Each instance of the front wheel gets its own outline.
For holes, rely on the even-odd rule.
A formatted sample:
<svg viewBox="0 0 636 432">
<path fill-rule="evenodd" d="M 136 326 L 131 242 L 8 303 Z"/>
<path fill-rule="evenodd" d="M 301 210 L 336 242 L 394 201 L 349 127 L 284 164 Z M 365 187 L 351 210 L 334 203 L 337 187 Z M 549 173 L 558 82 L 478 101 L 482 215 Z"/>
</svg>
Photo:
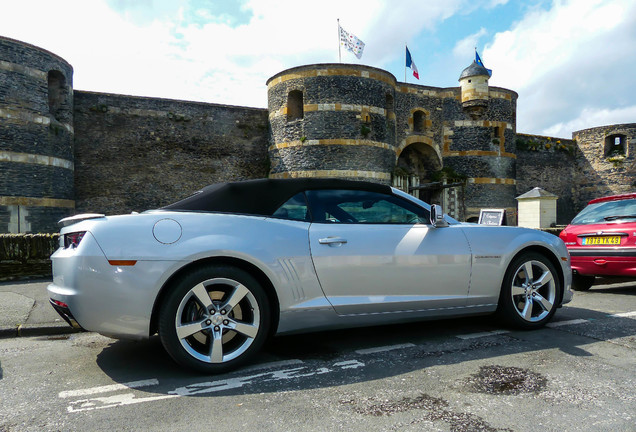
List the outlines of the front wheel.
<svg viewBox="0 0 636 432">
<path fill-rule="evenodd" d="M 166 298 L 161 307 L 159 319 L 159 334 L 165 349 L 175 361 L 183 366 L 205 373 L 219 373 L 229 371 L 244 362 L 261 348 L 268 334 L 271 320 L 268 298 L 257 280 L 248 273 L 238 268 L 226 266 L 207 266 L 188 274 L 178 281 Z"/>
<path fill-rule="evenodd" d="M 524 253 L 515 259 L 510 265 L 505 275 L 499 302 L 498 313 L 510 324 L 525 329 L 532 329 L 541 327 L 551 319 L 561 298 L 561 285 L 556 271 L 552 263 L 543 255 L 536 253 Z"/>
</svg>

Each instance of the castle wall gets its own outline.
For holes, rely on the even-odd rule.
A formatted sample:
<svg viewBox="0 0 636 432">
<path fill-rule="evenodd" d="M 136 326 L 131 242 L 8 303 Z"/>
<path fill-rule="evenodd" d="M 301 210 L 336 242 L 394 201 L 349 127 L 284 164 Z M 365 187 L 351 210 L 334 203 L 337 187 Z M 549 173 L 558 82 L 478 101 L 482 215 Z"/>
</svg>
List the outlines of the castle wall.
<svg viewBox="0 0 636 432">
<path fill-rule="evenodd" d="M 266 177 L 269 170 L 267 154 L 268 133 L 267 110 L 202 103 L 75 91 L 75 157 L 77 162 L 75 172 L 76 205 L 78 212 L 123 213 L 156 208 L 176 201 L 205 186 L 215 182 Z"/>
<path fill-rule="evenodd" d="M 516 223 L 516 196 L 538 186 L 559 196 L 558 224 L 566 224 L 592 197 L 636 191 L 636 124 L 611 125 L 574 132 L 574 141 L 516 133 L 516 92 L 487 85 L 487 76 L 475 74 L 481 92 L 476 93 L 468 67 L 462 74 L 461 87 L 443 88 L 400 83 L 387 71 L 363 65 L 329 64 L 306 65 L 282 71 L 268 80 L 268 109 L 261 109 L 80 91 L 72 92 L 72 67 L 57 55 L 22 42 L 0 37 L 0 232 L 57 232 L 56 221 L 70 214 L 84 212 L 123 213 L 161 207 L 214 182 L 269 177 L 337 177 L 389 183 L 406 179 L 406 190 L 422 182 L 438 181 L 442 172 L 448 181 L 463 180 L 467 184 L 461 189 L 426 191 L 428 198 L 439 201 L 441 195 L 453 194 L 454 214 L 463 220 L 478 216 L 480 208 L 506 208 L 510 225 Z"/>
<path fill-rule="evenodd" d="M 576 155 L 578 151 L 574 140 L 526 134 L 517 134 L 516 140 L 517 168 L 517 177 L 516 196 L 522 195 L 535 187 L 539 187 L 558 196 L 557 205 L 557 225 L 567 225 L 581 208 L 584 204 L 579 201 L 578 184 L 582 174 L 576 163 Z"/>
<path fill-rule="evenodd" d="M 443 166 L 448 166 L 460 176 L 468 179 L 465 196 L 466 210 L 472 215 L 477 215 L 482 207 L 502 207 L 507 209 L 512 223 L 516 220 L 514 139 L 517 93 L 494 87 L 478 116 L 462 107 L 460 88 L 446 89 L 399 83 L 387 72 L 365 66 L 334 64 L 317 64 L 298 67 L 281 72 L 268 81 L 269 116 L 272 133 L 270 152 L 272 177 L 341 177 L 389 183 L 402 153 L 418 158 L 411 149 L 415 148 L 421 159 L 429 159 L 418 166 L 400 166 L 426 181 Z"/>
<path fill-rule="evenodd" d="M 480 106 L 471 105 L 465 106 L 461 103 L 459 91 L 455 91 L 454 97 L 444 99 L 443 110 L 443 160 L 445 168 L 467 177 L 467 183 L 464 193 L 464 219 L 477 218 L 481 208 L 506 208 L 508 224 L 516 224 L 516 203 L 514 199 L 517 179 L 515 146 L 514 139 L 516 132 L 516 103 L 518 95 L 514 91 L 491 87 L 488 102 Z"/>
<path fill-rule="evenodd" d="M 577 189 L 578 207 L 582 208 L 589 200 L 607 195 L 612 195 L 636 191 L 636 123 L 602 126 L 573 132 L 573 137 L 576 141 L 579 151 L 577 155 L 577 164 L 581 173 Z M 622 149 L 615 153 L 613 147 L 614 136 L 623 140 Z"/>
<path fill-rule="evenodd" d="M 56 221 L 72 213 L 74 208 L 73 191 L 73 136 L 74 132 L 72 118 L 73 99 L 72 84 L 73 69 L 67 62 L 54 54 L 34 46 L 0 36 L 0 173 L 0 232 L 37 232 L 57 230 Z"/>
</svg>

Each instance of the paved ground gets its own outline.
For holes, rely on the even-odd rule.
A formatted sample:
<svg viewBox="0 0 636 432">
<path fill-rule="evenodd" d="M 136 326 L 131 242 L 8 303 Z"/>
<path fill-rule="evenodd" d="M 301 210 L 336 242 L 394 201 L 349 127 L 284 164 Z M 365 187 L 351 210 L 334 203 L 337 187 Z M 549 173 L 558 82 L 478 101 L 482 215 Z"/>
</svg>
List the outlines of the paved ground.
<svg viewBox="0 0 636 432">
<path fill-rule="evenodd" d="M 336 331 L 275 338 L 250 365 L 227 374 L 212 376 L 195 375 L 178 367 L 163 350 L 158 337 L 143 341 L 118 341 L 90 333 L 0 339 L 0 432 L 95 430 L 207 431 L 211 429 L 275 431 L 434 431 L 453 432 L 634 431 L 636 413 L 636 283 L 597 287 L 576 296 L 544 329 L 528 332 L 506 329 L 490 317 L 478 317 Z M 42 293 L 46 283 L 36 283 L 32 296 L 14 291 L 30 284 L 0 285 L 0 291 L 25 306 L 24 297 L 31 299 L 33 312 L 38 311 L 37 286 Z M 25 321 L 37 319 L 28 311 Z"/>
<path fill-rule="evenodd" d="M 0 338 L 22 336 L 33 336 L 69 333 L 74 331 L 55 311 L 50 305 L 46 288 L 51 280 L 40 280 L 36 281 L 12 282 L 0 283 Z"/>
</svg>

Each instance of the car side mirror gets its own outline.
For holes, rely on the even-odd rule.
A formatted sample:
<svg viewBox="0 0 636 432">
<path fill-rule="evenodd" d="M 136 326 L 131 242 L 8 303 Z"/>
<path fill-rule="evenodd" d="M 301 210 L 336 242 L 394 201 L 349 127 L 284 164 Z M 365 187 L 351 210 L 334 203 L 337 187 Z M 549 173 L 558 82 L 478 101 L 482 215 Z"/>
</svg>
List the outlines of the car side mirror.
<svg viewBox="0 0 636 432">
<path fill-rule="evenodd" d="M 430 212 L 430 221 L 432 226 L 436 228 L 445 227 L 449 226 L 448 222 L 444 219 L 442 207 L 439 205 L 431 205 Z"/>
</svg>

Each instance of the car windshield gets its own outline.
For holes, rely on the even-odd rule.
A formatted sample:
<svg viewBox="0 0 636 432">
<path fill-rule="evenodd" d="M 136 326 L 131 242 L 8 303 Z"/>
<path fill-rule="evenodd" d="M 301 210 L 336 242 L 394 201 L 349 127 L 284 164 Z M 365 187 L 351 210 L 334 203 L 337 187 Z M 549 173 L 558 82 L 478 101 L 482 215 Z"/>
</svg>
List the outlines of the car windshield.
<svg viewBox="0 0 636 432">
<path fill-rule="evenodd" d="M 572 220 L 571 224 L 576 225 L 582 225 L 609 222 L 616 222 L 632 220 L 636 220 L 636 199 L 629 199 L 625 200 L 613 201 L 594 203 L 589 205 L 583 210 Z"/>
</svg>

